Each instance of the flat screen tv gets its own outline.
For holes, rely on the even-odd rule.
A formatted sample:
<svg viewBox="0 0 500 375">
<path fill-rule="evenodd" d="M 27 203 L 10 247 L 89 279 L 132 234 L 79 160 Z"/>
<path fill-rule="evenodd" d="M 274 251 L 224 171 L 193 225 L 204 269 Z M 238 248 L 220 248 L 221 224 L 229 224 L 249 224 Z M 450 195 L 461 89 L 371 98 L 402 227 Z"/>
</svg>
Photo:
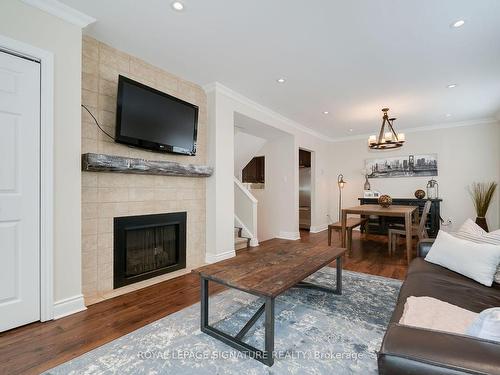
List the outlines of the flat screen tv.
<svg viewBox="0 0 500 375">
<path fill-rule="evenodd" d="M 116 127 L 116 134 L 115 141 L 121 143 L 157 151 L 191 155 L 196 155 L 196 150 L 198 111 L 197 106 L 157 90 L 125 77 L 119 76 L 117 100 Z"/>
</svg>

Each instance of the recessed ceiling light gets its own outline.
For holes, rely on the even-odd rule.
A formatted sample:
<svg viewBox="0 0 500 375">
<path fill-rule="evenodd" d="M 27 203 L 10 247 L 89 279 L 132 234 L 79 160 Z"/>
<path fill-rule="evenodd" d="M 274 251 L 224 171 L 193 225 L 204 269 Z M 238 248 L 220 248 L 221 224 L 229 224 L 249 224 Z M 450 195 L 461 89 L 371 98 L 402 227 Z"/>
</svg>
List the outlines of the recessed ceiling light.
<svg viewBox="0 0 500 375">
<path fill-rule="evenodd" d="M 453 88 L 457 87 L 457 84 L 450 84 L 446 87 L 450 89 Z"/>
<path fill-rule="evenodd" d="M 325 115 L 328 115 L 329 113 L 329 111 L 323 111 L 324 116 Z"/>
<path fill-rule="evenodd" d="M 285 83 L 286 81 L 286 79 L 284 78 L 278 78 L 276 81 L 279 83 Z"/>
<path fill-rule="evenodd" d="M 184 4 L 182 2 L 178 1 L 174 1 L 171 5 L 174 10 L 179 11 L 183 11 L 184 9 Z"/>
<path fill-rule="evenodd" d="M 353 129 L 351 128 L 350 127 L 349 132 L 353 132 Z"/>
<path fill-rule="evenodd" d="M 447 112 L 446 117 L 451 117 L 452 116 L 449 112 L 448 114 Z"/>
<path fill-rule="evenodd" d="M 458 28 L 464 25 L 465 23 L 466 22 L 462 19 L 456 21 L 451 24 L 451 27 L 456 28 Z"/>
</svg>

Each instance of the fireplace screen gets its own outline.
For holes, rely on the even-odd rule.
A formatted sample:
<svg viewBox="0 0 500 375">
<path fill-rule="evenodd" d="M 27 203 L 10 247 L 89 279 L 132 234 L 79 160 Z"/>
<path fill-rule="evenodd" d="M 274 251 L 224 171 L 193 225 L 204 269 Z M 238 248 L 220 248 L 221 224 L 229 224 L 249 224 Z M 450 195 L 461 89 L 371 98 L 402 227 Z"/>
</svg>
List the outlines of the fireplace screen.
<svg viewBox="0 0 500 375">
<path fill-rule="evenodd" d="M 115 288 L 177 270 L 185 267 L 185 249 L 186 213 L 167 214 L 125 217 L 115 218 L 114 283 Z"/>
<path fill-rule="evenodd" d="M 178 229 L 176 225 L 171 225 L 167 226 L 141 229 L 126 230 L 125 247 L 127 264 L 126 265 L 126 277 L 136 276 L 136 275 L 172 265 L 177 263 L 178 254 L 177 253 L 177 247 Z"/>
</svg>

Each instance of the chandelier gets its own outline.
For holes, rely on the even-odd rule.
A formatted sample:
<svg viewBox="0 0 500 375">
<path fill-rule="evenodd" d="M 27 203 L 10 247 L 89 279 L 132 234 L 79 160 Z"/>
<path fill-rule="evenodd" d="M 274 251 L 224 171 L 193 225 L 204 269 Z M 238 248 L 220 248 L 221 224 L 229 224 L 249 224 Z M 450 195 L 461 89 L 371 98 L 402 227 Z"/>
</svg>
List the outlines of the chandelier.
<svg viewBox="0 0 500 375">
<path fill-rule="evenodd" d="M 371 135 L 368 140 L 368 145 L 370 149 L 382 150 L 402 147 L 405 141 L 405 137 L 404 133 L 397 134 L 393 128 L 393 124 L 396 118 L 389 118 L 387 113 L 389 110 L 389 108 L 382 108 L 383 116 L 383 120 L 378 139 L 375 135 Z M 386 128 L 387 124 L 387 132 L 385 132 Z"/>
</svg>

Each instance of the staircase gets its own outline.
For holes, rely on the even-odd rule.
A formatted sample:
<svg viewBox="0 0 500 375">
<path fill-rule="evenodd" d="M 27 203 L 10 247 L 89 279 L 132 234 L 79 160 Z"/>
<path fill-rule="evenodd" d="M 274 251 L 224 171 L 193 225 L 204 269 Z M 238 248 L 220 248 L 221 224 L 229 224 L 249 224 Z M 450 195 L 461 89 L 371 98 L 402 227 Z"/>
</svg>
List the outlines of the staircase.
<svg viewBox="0 0 500 375">
<path fill-rule="evenodd" d="M 244 237 L 242 235 L 242 228 L 235 227 L 234 230 L 234 237 L 235 249 L 236 251 L 246 249 L 249 247 L 250 242 L 250 238 Z"/>
<path fill-rule="evenodd" d="M 245 249 L 250 246 L 258 246 L 257 229 L 257 209 L 258 201 L 246 187 L 241 182 L 243 168 L 247 165 L 267 141 L 266 139 L 262 138 L 243 132 L 235 125 L 234 144 L 234 226 L 235 250 Z"/>
</svg>

